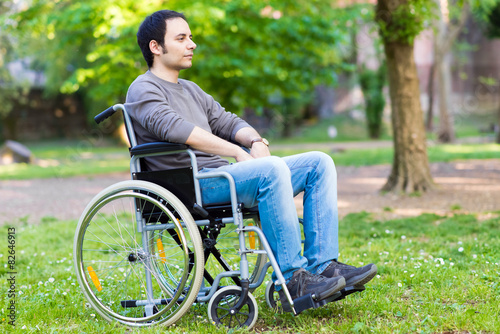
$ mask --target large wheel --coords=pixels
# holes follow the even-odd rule
[[[124,181],[111,186],[96,195],[83,212],[77,227],[74,243],[74,260],[77,278],[85,296],[98,313],[108,321],[116,321],[131,326],[148,326],[161,323],[169,325],[178,320],[190,307],[196,299],[202,281],[204,263],[203,248],[198,229],[190,213],[176,197],[160,186],[144,181]]]
[[[235,286],[229,286],[217,291],[210,300],[208,307],[208,315],[211,322],[218,326],[224,326],[228,328],[239,328],[246,327],[250,330],[255,324],[258,317],[258,305],[253,295],[249,291],[247,301],[239,311],[233,311],[232,309],[238,302],[240,298],[242,290],[241,287]]]
[[[233,224],[228,224],[220,230],[220,234],[217,237],[215,247],[220,253],[223,259],[224,265],[212,252],[206,259],[205,268],[208,274],[214,278],[219,274],[229,270],[240,270],[240,256],[238,252],[239,248],[239,237],[237,231],[237,226]],[[250,284],[257,282],[264,266],[268,260],[266,254],[257,254],[247,253],[247,258],[249,269],[249,278]],[[263,247],[258,236],[255,232],[245,232],[246,247],[250,249],[262,250]],[[259,217],[256,215],[251,217],[244,218],[244,226],[252,225],[261,228]],[[223,286],[231,286],[237,284],[232,278],[223,278],[218,285]]]

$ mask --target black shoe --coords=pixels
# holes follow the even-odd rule
[[[322,276],[329,277],[337,277],[341,276],[345,278],[346,283],[346,287],[360,287],[369,282],[375,276],[377,272],[377,268],[375,264],[369,264],[362,267],[356,267],[339,262],[333,259],[328,266],[321,274]]]
[[[331,296],[345,287],[345,279],[341,276],[328,278],[320,275],[316,275],[309,272],[302,268],[293,273],[291,280],[287,283],[287,287],[290,293],[292,300],[310,294],[314,295],[314,300],[322,300]]]

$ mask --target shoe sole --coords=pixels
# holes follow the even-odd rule
[[[334,286],[333,286],[329,289],[321,292],[320,294],[319,292],[319,296],[315,296],[315,300],[322,300],[327,298],[340,291],[346,287],[345,277],[339,277],[339,278]]]
[[[356,287],[360,287],[364,285],[374,278],[377,272],[377,268],[376,265],[372,265],[371,269],[368,271],[360,275],[352,277],[346,282],[346,286],[351,287],[351,286]]]

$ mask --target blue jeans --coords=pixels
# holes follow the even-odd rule
[[[318,273],[324,270],[330,261],[338,257],[338,222],[337,199],[337,178],[335,166],[330,156],[320,152],[311,152],[282,158],[274,156],[236,163],[215,169],[228,172],[234,178],[238,200],[248,208],[258,206],[263,231],[271,247],[285,279],[288,281],[296,270],[303,268],[313,273]],[[216,204],[230,201],[228,182],[222,178],[200,179],[203,204]],[[304,207],[303,224],[305,238],[304,251],[302,256],[301,233],[295,204],[293,198],[303,190],[303,203]],[[214,169],[201,169],[202,173]]]

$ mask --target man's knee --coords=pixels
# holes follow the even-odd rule
[[[319,171],[332,171],[336,173],[335,169],[335,165],[333,159],[327,154],[323,152],[317,151],[313,151],[309,153],[311,157],[311,158],[315,160]]]
[[[290,170],[287,165],[283,159],[275,156],[270,156],[262,159],[266,159],[266,163],[264,168],[266,168],[267,172],[267,176],[270,178],[280,178],[282,177],[290,179],[291,178],[291,174]]]

